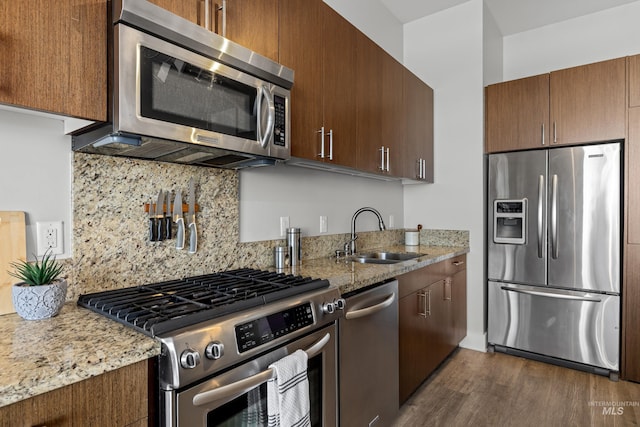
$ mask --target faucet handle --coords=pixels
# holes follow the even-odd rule
[[[358,239],[358,235],[355,235],[355,236],[344,244],[344,249],[345,255],[352,255],[353,253],[351,250],[351,243]]]

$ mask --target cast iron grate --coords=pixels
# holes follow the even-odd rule
[[[239,269],[228,271],[139,286],[80,295],[78,305],[87,308],[133,328],[152,337],[215,318],[314,290],[328,287],[330,283],[326,280],[252,269]]]

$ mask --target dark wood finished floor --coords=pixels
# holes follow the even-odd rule
[[[534,426],[538,427],[555,426],[629,426],[640,425],[640,384],[623,381],[614,382],[605,377],[560,367],[500,353],[483,353],[460,348],[421,386],[401,408],[400,414],[393,427],[436,426],[454,427],[459,426]]]

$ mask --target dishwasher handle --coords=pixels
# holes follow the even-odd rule
[[[250,377],[245,378],[236,382],[196,394],[193,398],[193,405],[198,406],[203,406],[222,399],[231,397],[233,399],[249,391],[274,377],[274,370],[270,368],[266,370]],[[310,359],[320,352],[330,339],[331,335],[327,332],[324,336],[305,351]]]
[[[390,306],[394,301],[396,297],[395,291],[389,295],[381,302],[377,304],[364,308],[346,312],[344,317],[348,320],[359,318],[367,316],[372,315]]]

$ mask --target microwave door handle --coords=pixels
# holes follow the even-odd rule
[[[258,90],[256,105],[257,109],[257,136],[262,148],[267,148],[269,142],[273,134],[275,119],[275,109],[273,97],[268,88],[261,86]],[[263,134],[262,123],[262,106],[263,98],[266,100],[268,108],[267,109],[268,114],[266,128]]]
[[[252,376],[233,383],[196,394],[193,398],[193,402],[194,406],[204,406],[216,401],[223,399],[232,400],[240,396],[274,377],[274,370],[270,368]],[[318,354],[329,341],[331,336],[328,332],[324,336],[305,351],[310,359]]]

